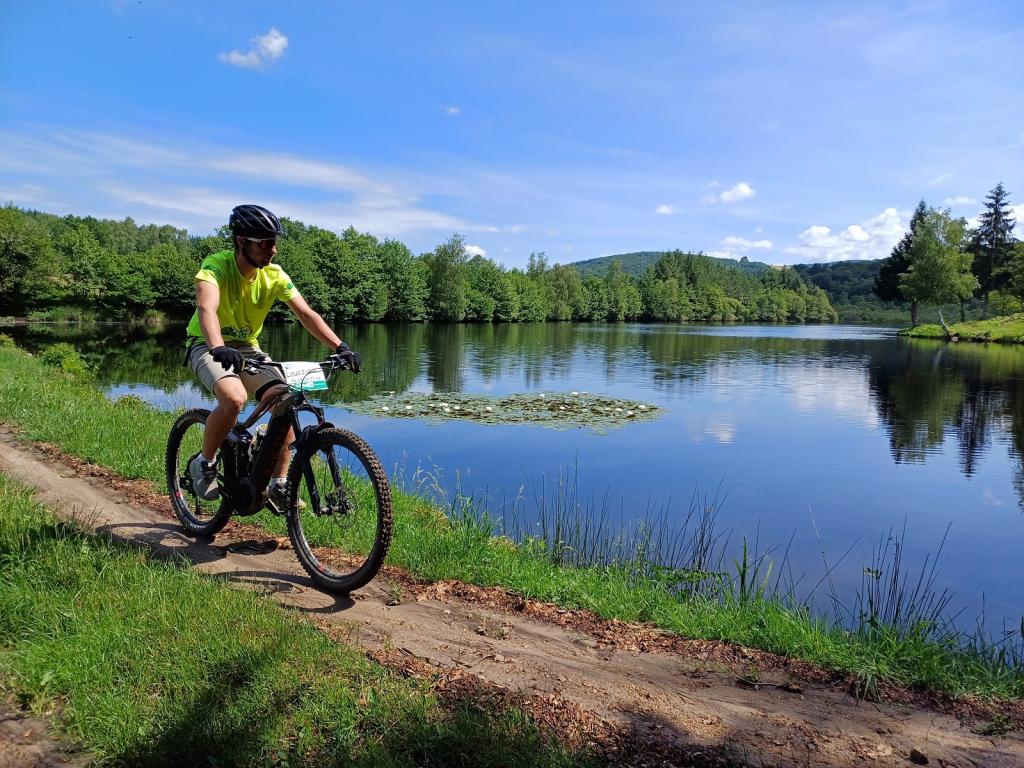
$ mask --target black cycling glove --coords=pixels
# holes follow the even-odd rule
[[[336,349],[335,354],[346,362],[350,370],[357,374],[361,369],[361,358],[358,353],[350,349],[345,342],[341,342]]]
[[[222,365],[225,370],[232,370],[237,374],[241,373],[244,361],[242,353],[236,349],[225,346],[217,346],[211,350],[211,355],[214,360]]]

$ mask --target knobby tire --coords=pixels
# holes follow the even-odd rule
[[[370,582],[382,566],[391,542],[393,517],[392,497],[386,474],[378,458],[368,444],[355,434],[340,428],[325,428],[317,431],[291,462],[288,478],[289,494],[288,527],[292,546],[302,566],[320,588],[334,594],[346,595]],[[343,498],[350,508],[346,512],[317,515],[311,502],[311,484],[322,502],[328,497]],[[342,543],[346,529],[354,531],[361,526],[364,530],[362,542],[353,546]],[[329,452],[341,468],[341,486],[336,485],[327,460]],[[298,506],[299,497],[305,497],[305,508]],[[311,544],[307,536],[311,528],[315,542]],[[317,479],[317,467],[322,471]]]
[[[210,412],[206,409],[192,409],[180,415],[170,430],[166,452],[166,476],[169,495],[174,512],[188,534],[192,536],[214,536],[229,522],[231,510],[223,495],[219,499],[208,501],[198,499],[182,486],[182,478],[188,471],[187,464],[201,445],[202,432]],[[221,450],[218,460],[224,466],[226,452]],[[209,516],[199,515],[205,505],[210,509]]]

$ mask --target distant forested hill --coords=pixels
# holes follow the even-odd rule
[[[649,267],[653,267],[666,252],[656,251],[644,251],[622,254],[611,255],[572,263],[583,278],[591,275],[604,276],[613,260],[619,261],[625,273],[638,278],[643,276]],[[756,276],[761,274],[770,269],[770,265],[760,262],[750,261],[744,257],[739,261],[726,258],[706,257],[724,266],[737,268],[749,274]],[[687,255],[696,255],[689,252]]]
[[[883,260],[856,260],[828,263],[794,265],[794,269],[807,281],[824,289],[833,300],[845,304],[852,303],[857,299],[878,301],[873,292],[873,285]]]
[[[825,291],[841,322],[881,322],[904,323],[910,320],[909,306],[902,303],[892,304],[881,302],[873,292],[874,281],[883,259],[793,265],[792,268],[806,284],[820,288]],[[623,272],[639,279],[664,256],[664,252],[642,251],[608,256],[572,263],[582,276],[605,276],[613,260],[620,261]],[[724,267],[741,271],[747,275],[758,276],[774,268],[770,265],[756,261],[706,257]],[[981,311],[973,300],[967,304],[967,314],[971,316]]]
[[[873,285],[883,260],[854,260],[838,262],[794,265],[794,269],[808,283],[821,288],[827,293],[842,322],[907,322],[910,316],[909,307],[898,304],[889,304],[881,301],[873,292]]]
[[[796,271],[806,283],[823,288],[838,314],[841,322],[885,322],[906,323],[910,322],[910,308],[907,302],[883,303],[873,292],[873,285],[884,259],[871,260],[856,260],[828,263],[793,265]],[[949,317],[957,316],[960,308],[954,304],[942,307],[930,307],[924,310],[929,318],[937,318],[940,309]],[[984,309],[980,300],[972,299],[965,304],[966,317],[974,319],[982,316]]]

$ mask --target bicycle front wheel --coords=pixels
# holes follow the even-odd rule
[[[293,460],[289,472],[289,503],[288,525],[291,542],[299,560],[314,582],[326,591],[337,594],[346,594],[367,584],[378,572],[388,551],[392,532],[392,500],[386,474],[373,450],[358,436],[344,429],[327,428],[317,431]]]
[[[198,496],[193,488],[188,469],[189,462],[199,454],[202,449],[206,420],[210,412],[206,409],[194,409],[185,412],[177,419],[170,431],[166,453],[166,477],[171,504],[177,517],[190,536],[212,536],[224,528],[230,517],[230,509],[223,498],[208,501]],[[224,459],[226,452],[222,450],[218,458],[218,470],[219,480],[223,478],[227,470]]]

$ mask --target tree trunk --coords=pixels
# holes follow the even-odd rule
[[[911,313],[912,327],[916,327],[918,324],[918,303],[915,301],[911,301]]]
[[[965,322],[965,303],[962,298],[960,301],[960,321],[961,323]]]
[[[939,322],[946,336],[947,341],[956,342],[959,340],[958,335],[953,333],[950,328],[946,323],[943,317],[941,309],[939,309]]]

